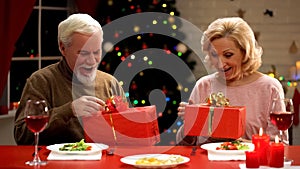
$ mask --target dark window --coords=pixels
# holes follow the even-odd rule
[[[41,6],[39,6],[39,1],[37,1],[28,21],[24,28],[22,33],[16,43],[11,65],[9,82],[10,86],[10,91],[9,89],[8,94],[10,102],[14,102],[19,101],[27,78],[34,72],[37,70],[57,62],[61,57],[61,55],[58,49],[57,38],[57,27],[60,22],[68,16],[68,4],[69,4],[68,0],[42,0]],[[41,23],[39,23],[39,14],[41,14]],[[39,27],[41,31],[39,33]]]

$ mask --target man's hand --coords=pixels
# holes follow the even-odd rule
[[[98,112],[99,111],[103,111],[105,108],[105,102],[102,100],[93,96],[83,96],[77,99],[72,102],[72,108],[74,115],[78,117],[83,116],[89,116]]]

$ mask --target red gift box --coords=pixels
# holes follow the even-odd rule
[[[244,134],[245,130],[245,126],[246,110],[245,106],[234,106],[216,107],[210,106],[207,104],[199,104],[197,105],[187,105],[185,109],[184,122],[184,131],[185,135],[196,136],[206,136],[218,138],[230,138],[235,139],[239,138]]]
[[[156,108],[153,104],[152,106],[129,108],[125,110],[119,112],[111,113],[106,113],[98,112],[97,115],[82,118],[83,127],[84,129],[86,138],[84,139],[88,142],[95,142],[102,143],[110,145],[147,145],[154,145],[160,141],[159,131],[156,112]]]

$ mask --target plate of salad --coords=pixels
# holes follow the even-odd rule
[[[250,143],[246,143],[239,141],[233,141],[231,142],[226,142],[214,143],[210,143],[202,145],[201,144],[201,148],[202,148],[211,152],[217,153],[220,154],[244,154],[245,151],[253,151],[254,149],[254,144]]]
[[[201,148],[207,150],[208,154],[208,159],[211,160],[221,161],[234,160],[246,160],[246,159],[245,151],[253,151],[254,149],[254,144],[250,143],[246,143],[238,141],[231,141],[233,142],[228,142],[210,143],[201,145]]]
[[[100,152],[103,150],[107,149],[108,147],[107,145],[100,143],[85,143],[83,138],[81,141],[73,143],[68,143],[56,144],[48,146],[47,145],[47,149],[60,154],[92,154]]]

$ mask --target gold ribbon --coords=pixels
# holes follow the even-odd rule
[[[207,98],[207,102],[210,107],[209,106],[208,123],[208,135],[211,136],[212,132],[213,119],[214,115],[214,108],[216,107],[229,106],[229,99],[226,98],[222,92],[217,92],[219,93],[213,93]]]
[[[112,115],[112,113],[109,113],[110,121],[112,126],[111,126],[114,138],[115,144],[117,144],[117,139],[116,132],[114,126]]]
[[[212,133],[212,127],[214,112],[214,107],[210,106],[209,111],[209,115],[208,119],[209,117],[208,122],[208,133],[210,137]]]

